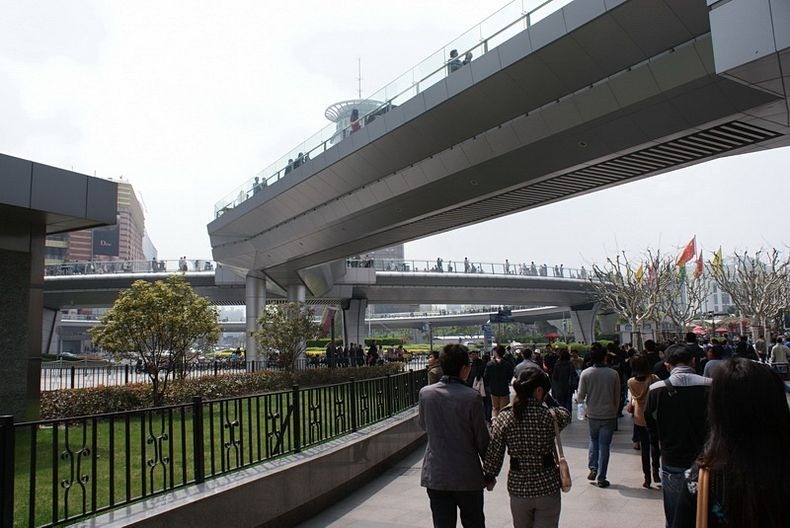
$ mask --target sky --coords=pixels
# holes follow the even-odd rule
[[[341,3],[307,0],[295,2],[227,1],[87,1],[3,0],[0,21],[0,152],[104,178],[123,179],[133,184],[145,206],[147,231],[162,258],[210,258],[206,224],[212,220],[214,203],[329,123],[323,113],[331,103],[358,97],[358,60],[362,65],[362,96],[372,94],[506,3],[438,0],[347,0]],[[573,267],[599,262],[621,250],[637,256],[648,248],[677,253],[695,234],[699,247],[709,253],[721,246],[725,251],[785,246],[790,239],[786,227],[790,148],[714,161],[408,243],[405,256],[415,259],[471,260],[485,262],[543,262]]]

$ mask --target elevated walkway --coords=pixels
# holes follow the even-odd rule
[[[330,289],[317,296],[308,295],[305,300],[317,304],[340,304],[343,299],[362,298],[373,304],[456,304],[558,306],[573,306],[590,302],[591,285],[586,279],[587,271],[565,268],[555,274],[554,265],[534,274],[519,273],[514,265],[506,271],[503,264],[478,263],[481,272],[463,273],[463,263],[454,263],[455,272],[419,271],[430,268],[430,262],[410,260],[371,261],[371,267],[342,266],[343,273]],[[244,278],[208,260],[191,261],[186,271],[179,271],[175,261],[162,261],[162,269],[152,270],[151,262],[72,263],[48,267],[44,283],[44,305],[51,310],[66,307],[99,307],[112,305],[119,292],[130,287],[135,280],[160,280],[174,274],[182,274],[198,294],[208,297],[217,305],[242,305],[246,303]],[[266,283],[268,302],[276,302],[286,298],[286,292],[270,281]],[[409,271],[386,271],[403,268]]]
[[[790,40],[785,3],[771,2],[777,12],[768,11],[768,0],[727,2],[696,0],[576,0],[569,3],[552,1],[535,11],[515,16],[503,43],[499,31],[481,26],[472,63],[449,73],[445,68],[414,69],[408,90],[397,90],[385,113],[336,144],[327,139],[297,168],[223,213],[208,226],[215,260],[264,275],[285,289],[296,284],[320,295],[321,283],[306,277],[304,270],[353,255],[725,156],[790,145],[786,74]]]

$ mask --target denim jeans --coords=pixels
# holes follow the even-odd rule
[[[598,419],[588,418],[589,429],[590,433],[588,468],[597,470],[597,480],[601,481],[606,479],[610,452],[610,447],[617,420],[616,418],[606,419]]]
[[[682,492],[682,488],[685,484],[685,472],[688,468],[673,466],[662,465],[661,471],[662,485],[663,502],[666,521],[666,528],[670,528],[673,523],[678,501]]]

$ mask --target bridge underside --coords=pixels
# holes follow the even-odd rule
[[[279,182],[209,225],[215,259],[244,269],[262,270],[280,286],[303,282],[312,287],[303,270],[346,257],[676,169],[715,158],[790,144],[787,98],[781,72],[790,71],[790,46],[749,61],[732,59],[726,48],[740,37],[730,34],[725,15],[710,16],[705,0],[633,0],[598,13],[587,2],[575,2],[474,61],[471,68],[454,73],[363,130],[363,134],[343,142],[299,169],[300,173]]]

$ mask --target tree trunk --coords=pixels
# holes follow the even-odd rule
[[[643,350],[642,332],[639,330],[637,330],[637,325],[632,325],[631,339],[631,343],[637,350],[641,354]]]

